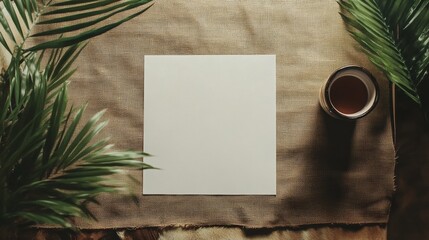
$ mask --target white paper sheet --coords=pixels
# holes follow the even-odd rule
[[[224,55],[166,56],[144,56],[144,151],[155,156],[145,158],[145,162],[162,169],[144,171],[143,186],[143,195],[157,194],[248,195],[276,195],[276,55]]]

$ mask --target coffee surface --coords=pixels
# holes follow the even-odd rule
[[[330,89],[330,99],[333,106],[340,112],[344,114],[352,114],[357,112],[364,108],[367,103],[368,99],[368,94],[367,89],[365,85],[359,78],[352,76],[342,76],[334,81]]]

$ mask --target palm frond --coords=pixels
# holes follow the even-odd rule
[[[24,48],[28,39],[36,37],[45,36],[55,37],[55,39],[47,40],[35,45],[25,48],[25,51],[36,51],[54,48],[63,48],[77,44],[104,33],[138,16],[151,7],[146,5],[153,0],[98,0],[88,1],[72,0],[54,1],[50,0],[41,2],[36,0],[3,0],[0,4],[0,23],[5,31],[0,31],[0,44],[12,55],[15,48]],[[127,11],[139,8],[143,6],[143,8],[134,13],[120,19],[112,23],[107,22],[107,19]],[[44,28],[39,26],[49,27],[49,30],[43,30]],[[69,34],[66,36],[57,38],[62,34]]]
[[[91,203],[97,203],[95,197],[101,193],[117,192],[125,187],[107,180],[116,174],[128,174],[124,169],[153,169],[141,160],[149,154],[142,152],[124,151],[112,152],[108,139],[95,140],[98,133],[106,126],[107,121],[100,121],[104,111],[99,112],[86,122],[82,123],[85,106],[76,108],[68,106],[67,88],[70,78],[76,70],[73,64],[90,39],[104,33],[141,14],[151,6],[145,5],[152,0],[64,0],[60,1],[16,0],[2,0],[0,4],[0,51],[9,53],[10,61],[0,73],[0,207],[0,230],[6,227],[27,226],[35,223],[59,225],[65,227],[74,227],[69,220],[73,217],[94,217],[86,206]],[[113,22],[106,22],[110,17],[137,9]],[[26,47],[29,38],[44,38],[37,44]],[[40,30],[40,26],[48,26],[49,30]]]
[[[92,217],[87,208],[87,204],[93,201],[95,196],[104,192],[117,192],[120,186],[109,183],[105,177],[117,174],[127,174],[122,168],[133,169],[149,169],[153,167],[141,162],[141,158],[149,155],[143,152],[126,151],[122,152],[111,152],[107,139],[91,142],[107,122],[99,122],[104,111],[100,112],[92,117],[82,128],[78,128],[86,107],[81,107],[77,111],[67,110],[67,83],[61,86],[53,102],[49,102],[48,85],[48,74],[42,74],[37,56],[33,54],[22,63],[20,58],[14,58],[11,65],[6,74],[11,83],[9,89],[3,88],[2,94],[9,94],[5,101],[7,109],[0,113],[10,124],[3,125],[0,148],[0,182],[7,186],[1,188],[3,199],[0,199],[4,211],[0,213],[0,223],[12,223],[20,225],[25,225],[33,223],[58,224],[64,227],[70,227],[70,217]],[[19,91],[14,91],[16,81],[21,83]],[[51,57],[57,61],[61,61],[61,57]],[[15,94],[21,95],[15,98]],[[70,117],[75,112],[74,117]]]
[[[346,24],[351,35],[360,45],[371,61],[380,69],[384,72],[388,79],[399,87],[405,94],[422,107],[425,112],[429,112],[428,90],[429,42],[429,2],[426,0],[397,0],[393,1],[387,0],[339,0],[338,2],[342,9],[341,16]]]

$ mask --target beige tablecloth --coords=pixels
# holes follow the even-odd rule
[[[265,1],[243,0],[205,0],[158,0],[152,8],[141,16],[115,30],[92,41],[80,58],[77,72],[70,87],[72,101],[76,103],[89,102],[88,114],[107,108],[106,118],[110,119],[110,123],[103,135],[111,135],[118,148],[142,150],[143,140],[143,82],[143,56],[149,54],[277,54],[277,196],[142,196],[141,184],[132,186],[141,203],[136,205],[128,198],[115,195],[105,195],[100,198],[101,205],[91,207],[99,222],[79,222],[80,227],[97,228],[184,225],[238,225],[250,227],[266,227],[334,223],[386,223],[393,189],[394,153],[391,136],[387,84],[361,53],[357,51],[353,42],[346,32],[338,14],[339,9],[334,0],[269,0]],[[326,116],[318,105],[318,90],[322,83],[332,71],[342,65],[355,64],[367,67],[377,76],[382,89],[380,102],[374,112],[357,122],[341,122]],[[132,173],[136,178],[141,179],[141,172],[137,171]]]

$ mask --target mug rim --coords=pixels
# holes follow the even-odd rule
[[[337,115],[342,118],[353,120],[361,118],[365,116],[371,112],[376,106],[378,104],[379,98],[379,86],[374,76],[365,68],[361,66],[355,65],[347,65],[337,69],[329,76],[326,84],[325,93],[325,101],[328,103],[327,106],[329,109],[329,111]],[[375,95],[374,100],[371,107],[369,108],[365,111],[360,114],[355,116],[351,116],[343,113],[337,110],[333,105],[331,101],[330,94],[330,87],[332,83],[336,78],[337,75],[346,70],[357,70],[362,72],[367,75],[369,79],[372,83],[374,85]],[[357,78],[362,81],[363,80],[358,77]]]

